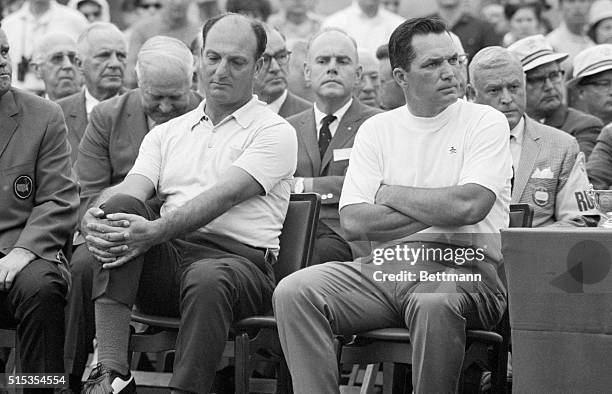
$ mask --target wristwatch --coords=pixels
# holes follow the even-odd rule
[[[302,177],[295,177],[294,189],[294,193],[303,193],[304,191],[304,178]]]

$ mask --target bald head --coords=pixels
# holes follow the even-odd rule
[[[252,34],[248,34],[249,41],[253,36],[255,40],[254,51],[254,59],[257,60],[263,55],[267,44],[267,34],[262,24],[243,15],[232,13],[226,13],[214,17],[207,20],[204,25],[202,34],[203,38],[203,47],[206,48],[208,35],[213,28],[220,28],[226,31],[230,34],[233,32],[249,33],[249,29]],[[233,38],[241,35],[239,34]]]
[[[469,67],[470,81],[470,94],[475,102],[488,105],[502,112],[508,120],[511,129],[516,126],[524,114],[526,105],[525,86],[525,77],[520,60],[511,52],[501,47],[487,47],[478,52],[474,57]]]
[[[127,46],[124,35],[114,24],[105,22],[97,22],[89,25],[78,38],[77,45],[79,56],[83,58],[90,56],[99,46],[105,43],[111,42],[119,44],[126,49]]]
[[[34,50],[32,63],[36,74],[44,83],[47,96],[53,101],[68,96],[77,92],[80,88],[81,84],[81,80],[77,72],[78,59],[77,54],[77,43],[73,38],[63,33],[57,32],[52,32],[45,35],[37,44]]]
[[[355,39],[342,29],[333,27],[329,27],[321,30],[317,33],[312,36],[309,41],[306,49],[307,53],[307,57],[310,53],[311,49],[315,42],[323,37],[327,38],[330,34],[332,37],[336,37],[341,40],[348,40],[353,48],[354,52],[355,60],[358,61],[358,47]]]

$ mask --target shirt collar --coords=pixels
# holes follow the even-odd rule
[[[339,124],[346,112],[353,102],[353,97],[343,106],[333,113],[333,115],[336,116],[335,122],[336,120]],[[327,114],[319,110],[315,102],[314,107],[315,121],[318,129],[321,125],[323,119]]]
[[[86,112],[89,116],[94,106],[101,102],[91,95],[87,88],[88,87],[84,87],[85,95],[85,102]]]
[[[524,135],[525,123],[525,118],[523,115],[519,121],[517,125],[510,131],[511,136],[514,136],[516,141],[519,145],[521,145],[523,140]]]
[[[268,108],[274,112],[278,114],[280,109],[284,103],[288,95],[288,91],[286,88],[283,93],[275,100],[268,104],[267,105]]]
[[[215,126],[218,126],[224,123],[230,119],[234,119],[242,128],[248,128],[251,124],[260,114],[255,108],[259,106],[265,107],[267,105],[264,102],[260,101],[256,95],[252,95],[252,97],[248,102],[221,121]],[[208,117],[204,111],[206,104],[206,98],[200,104],[197,109],[190,113],[189,123],[192,129],[199,124],[199,123],[203,118],[208,119]]]

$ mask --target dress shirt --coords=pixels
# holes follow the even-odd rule
[[[275,100],[270,103],[267,104],[267,107],[274,112],[278,114],[280,109],[284,103],[288,95],[288,92],[286,88],[283,93]]]
[[[85,87],[84,86],[85,92],[85,105],[87,117],[89,119],[90,114],[93,109],[100,101],[90,94],[87,88]]]
[[[347,103],[336,111],[332,115],[336,116],[336,119],[330,123],[329,127],[332,137],[334,136],[337,129],[342,118],[354,100],[351,98]],[[315,102],[314,107],[315,120],[317,127],[317,139],[319,138],[320,130],[322,123],[323,119],[327,114],[319,110]]]
[[[513,168],[515,168],[515,173],[517,167],[518,167],[521,155],[522,145],[524,134],[525,124],[524,117],[521,118],[519,122],[510,132],[510,149],[513,161]]]

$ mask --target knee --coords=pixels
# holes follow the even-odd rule
[[[100,207],[106,214],[115,213],[126,213],[133,214],[142,215],[142,212],[145,207],[145,203],[142,201],[132,196],[124,194],[118,194],[113,196],[103,203]]]
[[[312,295],[312,283],[309,279],[309,276],[306,270],[301,270],[290,275],[281,280],[276,287],[273,294],[273,304],[276,309],[280,309],[285,305],[289,305],[293,303],[301,303]]]
[[[91,280],[93,273],[94,266],[100,264],[92,255],[87,248],[86,244],[80,244],[74,252],[72,257],[70,261],[70,273],[71,271],[73,282],[81,279],[87,279]]]
[[[17,296],[14,299],[16,306],[26,307],[27,309],[43,307],[45,313],[51,309],[56,308],[63,309],[65,302],[65,298],[67,291],[67,284],[59,273],[52,270],[50,270],[41,275],[18,275],[14,284],[11,292]]]

